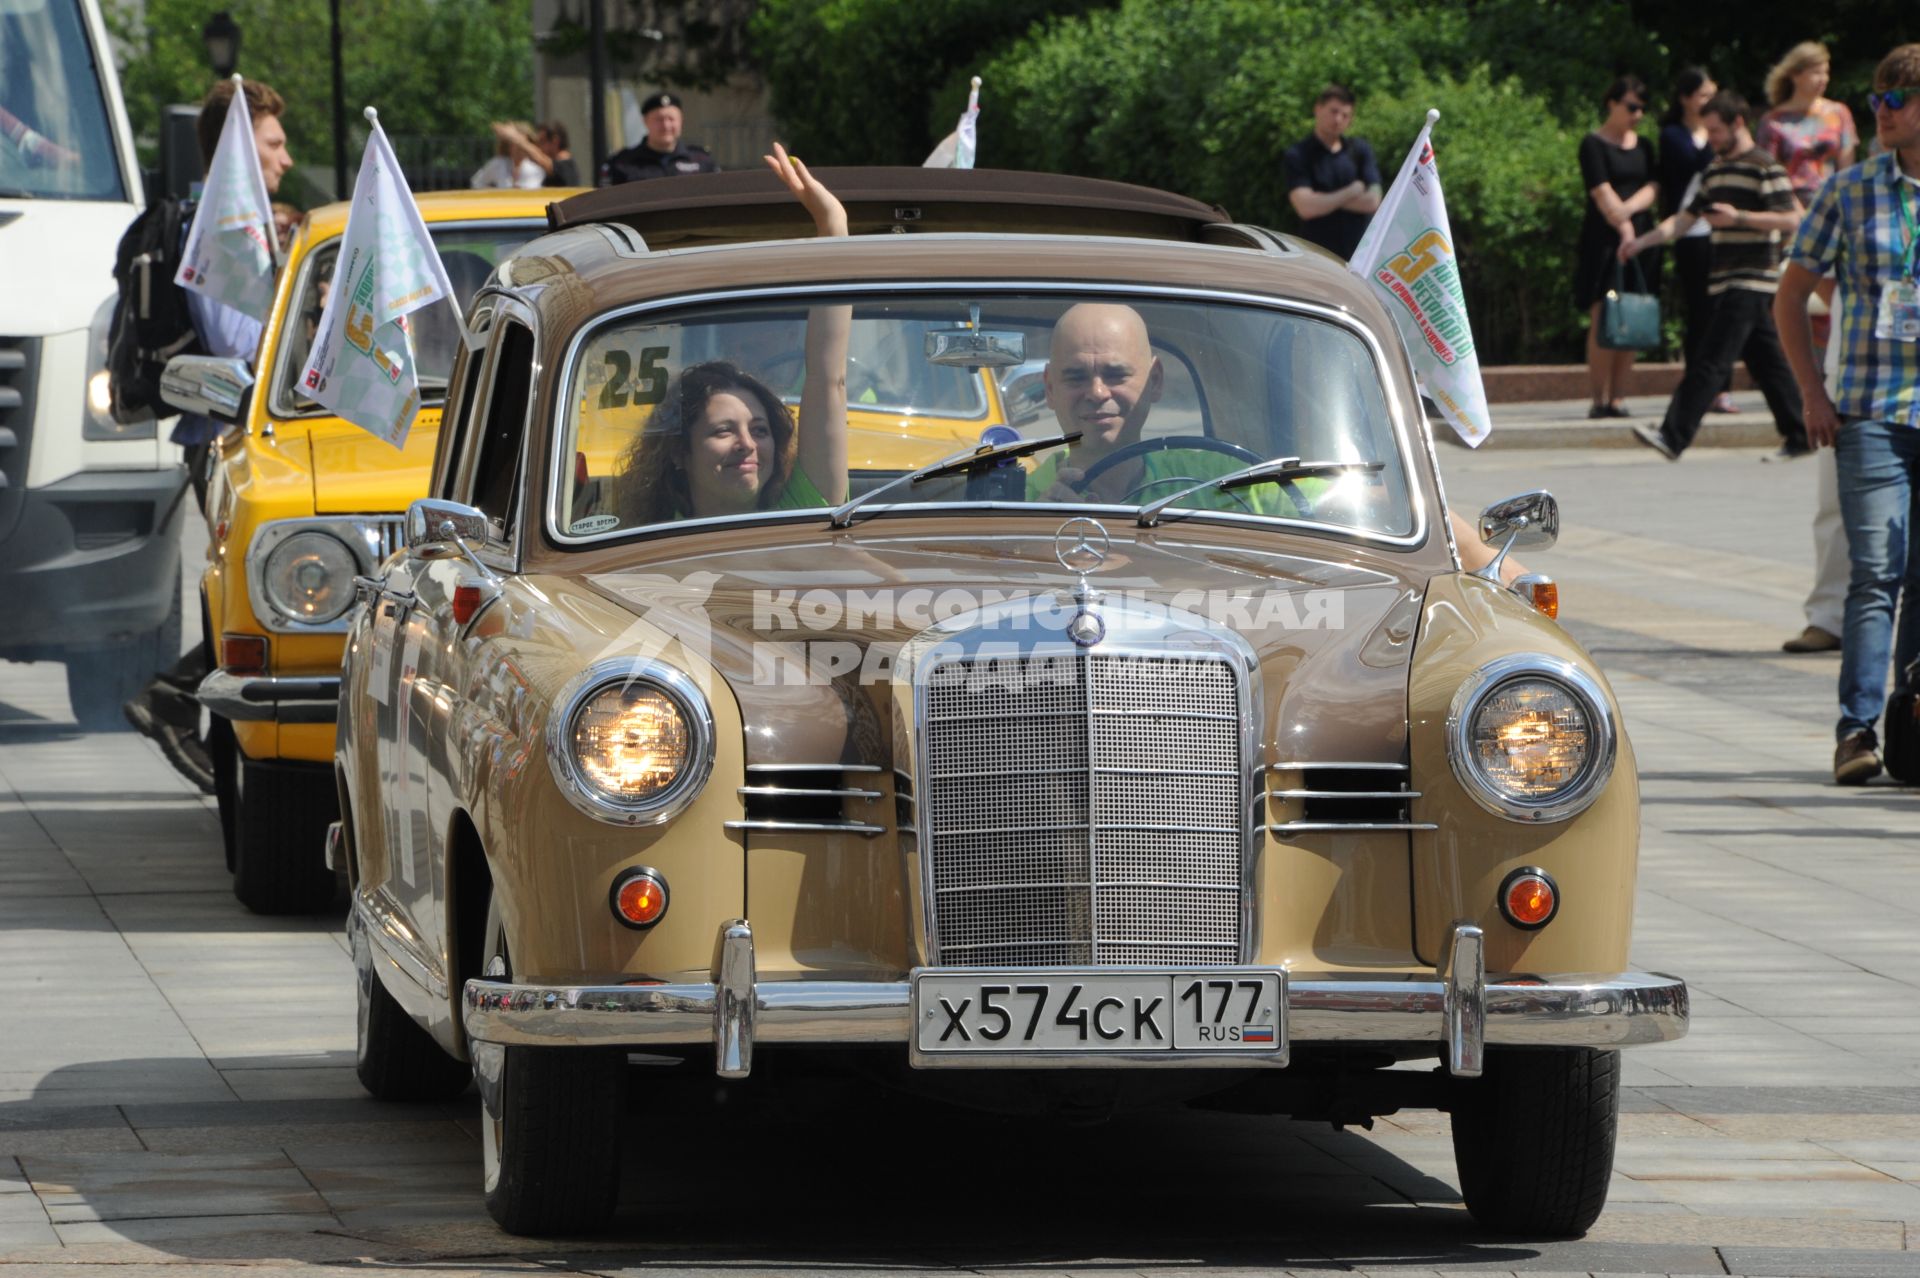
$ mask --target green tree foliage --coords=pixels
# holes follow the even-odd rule
[[[965,98],[948,105],[951,91],[941,92],[958,75],[963,83],[995,48],[1019,36],[1044,15],[1083,12],[1101,0],[913,0],[761,0],[752,25],[755,59],[767,80],[784,134],[797,153],[835,164],[917,164],[951,127]]]
[[[343,70],[349,129],[349,181],[366,135],[360,108],[375,105],[387,133],[487,137],[490,120],[528,116],[532,107],[532,27],[529,0],[385,0],[377,7],[362,0],[344,0],[342,7]],[[220,0],[243,31],[239,71],[271,84],[289,103],[283,121],[297,166],[288,180],[311,199],[330,186],[332,165],[330,26],[327,0]],[[200,32],[212,9],[205,0],[108,0],[108,22],[125,54],[120,76],[134,127],[151,152],[161,110],[169,103],[198,103],[212,81]]]

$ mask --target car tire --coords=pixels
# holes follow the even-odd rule
[[[172,608],[159,627],[128,642],[109,648],[69,653],[65,659],[65,675],[69,704],[76,722],[85,731],[110,731],[130,728],[122,706],[140,694],[158,673],[173,665],[180,658],[183,620],[177,575]]]
[[[358,1010],[357,1021],[356,1073],[364,1089],[375,1098],[388,1101],[446,1101],[462,1094],[472,1081],[472,1066],[447,1054],[432,1036],[413,1020],[387,990],[375,971],[369,943],[362,931],[355,929],[354,949]]]
[[[523,1236],[582,1234],[602,1228],[613,1213],[618,1194],[626,1080],[626,1053],[621,1049],[506,1046],[475,1041],[469,1045],[482,1104],[483,1166],[487,1211],[504,1231]],[[512,978],[496,907],[489,906],[482,972],[496,980]]]
[[[316,913],[334,908],[340,895],[339,877],[324,864],[327,827],[338,818],[338,801],[331,771],[323,767],[303,767],[250,760],[235,746],[226,770],[232,790],[232,867],[234,895],[253,913],[264,915]]]
[[[1612,1170],[1618,1119],[1620,1064],[1618,1051],[1582,1049],[1489,1049],[1481,1078],[1458,1081],[1452,1116],[1452,1134],[1461,1191],[1467,1208],[1480,1225],[1498,1233],[1574,1238],[1587,1232],[1605,1205]]]

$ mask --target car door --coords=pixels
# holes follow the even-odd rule
[[[448,473],[447,498],[478,509],[489,518],[488,538],[466,553],[417,564],[413,577],[415,596],[396,680],[407,680],[401,693],[409,710],[402,768],[423,822],[416,842],[418,882],[415,909],[423,937],[445,961],[453,945],[446,922],[449,888],[447,839],[460,798],[463,700],[471,686],[465,633],[515,569],[527,427],[534,385],[534,339],[530,320],[518,306],[503,302],[490,320],[485,364],[469,398],[471,410],[461,429],[459,456]],[[462,609],[455,604],[462,586],[478,592]]]
[[[417,751],[428,727],[417,714],[421,659],[430,629],[422,623],[418,589],[429,577],[430,562],[407,549],[391,562],[372,605],[367,691],[374,702],[375,758],[379,779],[380,834],[386,856],[384,879],[369,886],[392,933],[413,951],[434,986],[446,981],[446,969],[434,940],[433,899],[431,791]],[[441,454],[459,456],[460,441],[468,432],[487,364],[485,347],[477,344],[461,352],[456,361],[441,432]],[[482,304],[468,322],[470,330],[484,338],[492,308]]]

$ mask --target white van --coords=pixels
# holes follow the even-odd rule
[[[0,659],[64,662],[72,711],[85,728],[121,726],[120,703],[179,655],[181,624],[180,527],[192,504],[179,449],[165,439],[166,422],[119,426],[109,415],[105,361],[115,287],[112,272],[117,242],[144,200],[135,150],[97,0],[0,0]]]

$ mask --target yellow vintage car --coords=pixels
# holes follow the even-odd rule
[[[729,174],[597,191],[555,206],[554,230],[501,266],[475,303],[428,489],[350,615],[335,761],[342,813],[327,848],[350,882],[362,1084],[383,1099],[446,1098],[478,1083],[487,1207],[516,1234],[593,1229],[614,1210],[629,1053],[736,1080],[765,1058],[808,1054],[993,1107],[1107,1116],[1141,1095],[1352,1124],[1408,1107],[1450,1112],[1465,1206],[1489,1230],[1577,1235],[1603,1208],[1617,1118],[1620,1048],[1686,1033],[1685,982],[1629,968],[1639,822],[1634,759],[1607,679],[1569,634],[1499,581],[1499,561],[1466,572],[1444,506],[1428,422],[1393,324],[1363,283],[1316,252],[1182,197],[1099,181],[1032,174],[889,168],[822,173],[847,207],[850,237],[817,239],[771,174]],[[986,371],[1032,409],[906,471],[869,463],[853,419],[864,384],[963,387]],[[1530,492],[1487,509],[1475,532],[1500,552],[1552,543],[1559,521],[1552,497]]]
[[[257,358],[258,380],[240,428],[222,439],[208,496],[210,541],[201,594],[211,670],[199,695],[212,716],[210,742],[226,856],[238,898],[257,913],[285,913],[325,908],[337,896],[337,881],[322,859],[323,832],[338,813],[331,759],[340,657],[355,575],[370,572],[394,546],[406,505],[425,493],[447,375],[459,339],[455,313],[445,306],[420,312],[415,332],[424,403],[404,449],[397,450],[308,400],[297,387],[350,207],[342,202],[312,211],[292,242]],[[547,203],[572,191],[422,193],[417,201],[463,306],[494,266],[522,243],[545,230]]]

